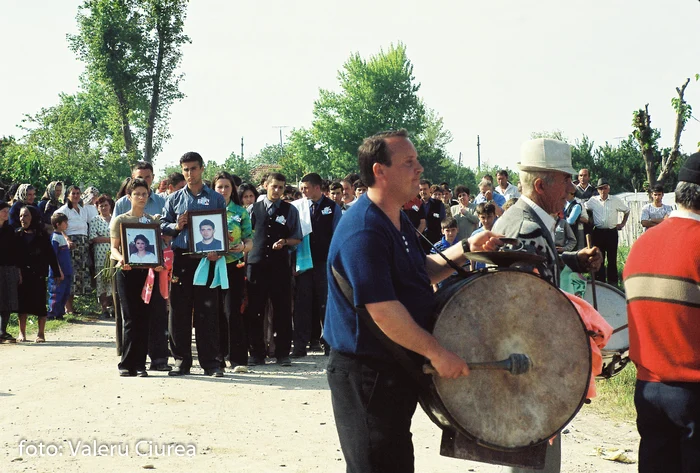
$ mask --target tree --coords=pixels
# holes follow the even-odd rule
[[[400,43],[366,60],[357,53],[352,54],[338,73],[340,92],[335,92],[321,89],[313,111],[314,118],[310,129],[296,129],[291,133],[290,142],[294,143],[297,158],[304,163],[313,163],[319,165],[314,171],[327,176],[341,176],[357,169],[356,159],[357,149],[365,137],[384,130],[406,128],[411,136],[418,136],[425,129],[425,108],[417,94],[421,84],[415,82],[412,64],[407,56],[405,46]]]
[[[183,25],[186,14],[187,0],[85,0],[77,16],[79,32],[76,36],[68,36],[72,48],[85,63],[87,80],[105,85],[115,99],[115,108],[123,134],[124,150],[131,162],[141,157],[150,163],[161,148],[162,142],[168,139],[167,125],[170,105],[183,96],[178,87],[183,75],[176,72],[181,60],[181,46],[191,40],[183,33]],[[138,149],[140,139],[144,142],[143,152]]]
[[[0,178],[5,181],[30,183],[41,188],[53,180],[60,180],[70,184],[95,185],[100,191],[115,194],[122,178],[129,174],[129,167],[121,153],[123,146],[122,136],[114,123],[110,122],[110,103],[108,98],[100,95],[98,86],[90,92],[80,92],[74,95],[60,94],[58,105],[42,109],[34,115],[26,115],[20,127],[27,133],[21,139],[9,141],[0,155]]]
[[[676,118],[672,148],[667,154],[659,151],[657,143],[661,133],[651,126],[651,117],[649,113],[649,104],[646,104],[644,109],[637,110],[633,114],[633,134],[638,143],[641,150],[641,155],[645,165],[647,180],[650,188],[657,184],[663,185],[671,174],[680,156],[680,138],[687,122],[692,114],[692,108],[684,99],[685,90],[691,79],[687,78],[681,87],[676,88],[677,97],[672,99],[672,105],[676,112]]]

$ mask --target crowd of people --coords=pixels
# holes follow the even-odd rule
[[[114,197],[53,180],[36,204],[37,189],[28,182],[12,187],[0,205],[0,289],[0,343],[27,342],[27,316],[39,317],[35,343],[46,342],[45,322],[75,312],[74,296],[96,293],[104,318],[118,317],[122,325],[119,376],[148,377],[148,370],[167,371],[170,376],[189,375],[193,364],[191,341],[194,327],[199,364],[207,376],[222,377],[227,367],[239,374],[272,358],[283,367],[315,350],[330,356],[328,375],[338,430],[349,471],[368,471],[380,464],[392,471],[412,471],[412,447],[408,430],[417,399],[414,388],[361,319],[365,312],[389,339],[430,360],[439,376],[454,377],[469,375],[465,361],[441,347],[428,332],[434,292],[456,275],[453,268],[433,254],[440,252],[467,268],[478,269],[484,264],[466,260],[465,251],[496,249],[499,235],[532,241],[546,259],[538,268],[539,276],[557,285],[561,260],[576,271],[595,271],[596,280],[617,285],[617,234],[626,224],[630,211],[621,199],[610,195],[610,184],[602,176],[593,187],[588,169],[581,169],[575,181],[568,145],[554,140],[533,140],[524,144],[518,185],[511,183],[506,169],[483,177],[474,196],[466,186],[425,181],[414,147],[403,130],[369,137],[359,149],[360,173],[329,181],[314,173],[306,174],[295,188],[282,173],[271,172],[256,186],[222,170],[209,183],[203,180],[204,161],[196,151],[180,157],[180,169],[154,188],[152,164],[138,161]],[[700,158],[695,154],[680,174],[692,189],[676,194],[685,209],[680,214],[662,203],[663,187],[652,188],[652,201],[642,209],[641,225],[649,231],[675,215],[674,225],[695,239]],[[653,438],[653,452],[669,443],[654,433],[663,420],[650,414],[651,404],[660,402],[658,384],[666,379],[642,355],[646,349],[631,341],[632,357],[640,368],[638,408],[644,410],[643,437]],[[633,276],[650,277],[638,266],[625,271],[634,302],[630,329],[650,338],[649,299],[673,305],[667,297],[635,282]],[[692,385],[676,387],[669,393],[697,399],[697,366],[682,367],[676,380]],[[368,374],[390,380],[372,389],[384,402],[381,412],[368,412],[363,392]],[[557,440],[547,448],[547,471],[558,471],[561,446]],[[11,312],[18,312],[19,334],[16,340],[6,331]],[[225,228],[218,240],[216,214],[221,213]],[[697,308],[696,293],[680,303]],[[377,437],[377,445],[367,447],[365,436]],[[646,244],[666,233],[651,231]],[[678,283],[697,277],[697,254],[693,273]],[[683,330],[692,336],[697,330],[689,325]],[[668,433],[684,428],[667,424]],[[657,453],[645,453],[649,464]],[[193,215],[206,216],[194,224]],[[693,409],[686,401],[684,415]]]

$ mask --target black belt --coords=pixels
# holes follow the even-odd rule
[[[608,228],[594,227],[595,230],[604,231],[617,231],[617,228]]]

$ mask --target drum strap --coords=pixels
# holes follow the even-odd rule
[[[335,280],[347,301],[370,331],[385,347],[411,378],[420,386],[424,386],[426,378],[421,369],[409,355],[405,349],[395,342],[390,339],[379,327],[372,318],[368,311],[362,306],[355,306],[353,302],[354,301],[353,290],[348,281],[331,265],[332,272]]]

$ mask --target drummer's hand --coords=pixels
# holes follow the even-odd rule
[[[602,263],[603,259],[602,254],[598,248],[594,246],[595,247],[589,248],[584,248],[580,250],[577,254],[577,258],[583,272],[594,272],[598,271]]]
[[[439,376],[451,379],[455,379],[461,376],[467,376],[469,373],[469,368],[464,360],[453,352],[444,349],[439,352],[439,354],[429,360],[437,372]]]
[[[505,236],[489,231],[483,231],[467,239],[472,252],[485,251],[496,251],[505,244],[498,238]]]

